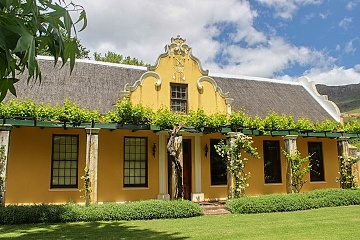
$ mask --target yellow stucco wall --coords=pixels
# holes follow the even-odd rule
[[[81,189],[83,182],[80,178],[83,174],[83,170],[85,167],[86,134],[84,129],[71,129],[65,130],[61,128],[46,128],[42,129],[38,127],[22,127],[18,128],[14,127],[11,131],[10,144],[10,149],[8,157],[8,172],[6,198],[6,204],[15,204],[20,203],[24,204],[43,203],[83,202],[84,200],[80,198],[81,194],[78,189],[50,189],[51,177],[52,141],[52,134],[62,134],[79,135],[78,173],[78,185]]]
[[[113,131],[105,130],[101,130],[99,134],[99,153],[98,182],[98,202],[119,202],[132,201],[146,199],[155,199],[157,198],[159,182],[158,173],[158,151],[156,152],[155,159],[152,154],[152,147],[154,142],[158,147],[158,138],[152,131],[141,131],[133,132],[129,130],[117,130]],[[148,149],[148,187],[127,188],[123,187],[123,159],[124,137],[147,137]]]
[[[81,203],[85,200],[79,196],[84,195],[78,190],[83,187],[83,182],[80,178],[84,173],[86,149],[86,134],[84,129],[71,129],[65,130],[61,128],[47,128],[43,129],[36,127],[21,127],[12,129],[11,136],[11,149],[8,156],[8,176],[7,181],[6,204],[56,203],[75,202]],[[104,130],[99,131],[99,151],[98,174],[98,202],[121,202],[138,200],[143,199],[153,199],[157,198],[159,182],[158,177],[158,152],[153,158],[152,151],[153,142],[158,146],[158,138],[152,131],[141,131],[133,132],[129,130],[116,130],[114,131]],[[69,188],[65,189],[50,188],[51,178],[51,170],[52,138],[53,134],[70,134],[79,136],[78,175],[78,188],[74,189]],[[148,147],[148,187],[144,188],[127,188],[123,187],[123,159],[124,137],[147,137]]]
[[[285,149],[283,137],[259,136],[252,136],[254,141],[253,147],[255,146],[260,156],[260,159],[255,159],[247,154],[243,155],[249,159],[247,163],[245,171],[247,172],[251,172],[251,176],[248,182],[249,186],[244,193],[247,195],[255,195],[277,193],[286,193],[286,160],[283,154],[281,152],[281,169],[282,183],[265,183],[264,176],[263,143],[264,140],[279,140],[281,149]],[[324,165],[325,182],[310,182],[310,175],[308,174],[305,178],[308,182],[303,187],[302,192],[308,191],[321,188],[340,188],[339,183],[336,182],[336,177],[338,177],[339,164],[337,156],[337,143],[336,139],[309,138],[297,137],[297,146],[303,157],[307,155],[308,150],[307,146],[308,142],[322,142]],[[227,198],[227,186],[223,185],[217,186],[211,186],[210,156],[206,158],[202,153],[202,188],[206,199]],[[202,147],[206,144],[210,145],[210,139],[225,139],[225,137],[220,134],[209,134],[202,137]]]
[[[157,78],[152,74],[145,74],[144,77],[139,80],[142,83],[131,93],[130,98],[133,104],[140,104],[150,107],[155,111],[162,107],[170,107],[170,83],[186,84],[188,88],[188,106],[189,110],[203,109],[208,114],[217,112],[226,113],[227,111],[227,106],[224,97],[221,96],[218,91],[214,91],[214,85],[209,81],[202,81],[200,86],[203,86],[203,90],[199,91],[197,84],[198,79],[204,76],[200,71],[198,62],[188,56],[184,57],[184,73],[175,73],[174,66],[176,62],[174,53],[170,53],[169,56],[164,56],[159,59],[159,63],[157,67],[154,71],[161,79],[161,86],[156,87]]]

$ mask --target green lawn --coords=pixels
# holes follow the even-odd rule
[[[344,207],[327,208],[295,212],[240,215],[204,216],[186,219],[155,220],[143,221],[133,221],[77,223],[61,224],[11,225],[0,225],[0,239],[116,239],[215,239],[318,239],[359,239],[360,233],[360,206],[348,206]]]

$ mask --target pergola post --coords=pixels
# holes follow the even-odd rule
[[[0,145],[2,153],[0,159],[0,207],[5,206],[6,198],[6,190],[7,172],[8,158],[10,139],[10,134],[12,127],[12,125],[5,124],[1,126],[0,127]]]
[[[159,175],[159,190],[158,199],[165,200],[169,200],[170,196],[167,192],[166,181],[167,183],[167,170],[166,166],[167,166],[166,162],[167,158],[167,154],[166,143],[165,144],[167,132],[162,131],[157,133],[158,137],[158,145]]]
[[[86,150],[86,167],[89,171],[90,185],[91,190],[89,196],[86,196],[85,203],[87,205],[95,203],[99,202],[98,201],[98,162],[98,136],[100,129],[101,128],[86,128],[85,130],[87,135]]]
[[[229,167],[231,168],[232,166],[227,166],[227,176],[228,194],[228,199],[234,198],[235,197],[234,193],[235,183],[235,175],[234,177],[230,170],[229,172]],[[233,148],[235,144],[235,140],[237,136],[237,134],[233,132],[231,132],[227,134],[226,139],[226,144],[231,148]],[[236,156],[232,156],[234,155],[230,156],[231,159],[229,163],[227,163],[231,165],[233,161],[232,160],[237,157]]]
[[[284,138],[285,150],[287,154],[296,154],[297,148],[296,140],[298,136],[296,135],[286,135],[288,136],[284,136]],[[287,193],[292,193],[293,191],[293,180],[292,169],[292,165],[290,161],[287,161],[286,166],[286,189]]]

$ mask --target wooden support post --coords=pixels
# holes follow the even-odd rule
[[[298,136],[296,135],[286,135],[288,136],[284,136],[284,138],[285,150],[287,154],[296,154],[297,148],[296,140]],[[292,170],[292,166],[290,161],[287,161],[286,176],[286,189],[287,193],[292,193],[293,191],[293,181]]]
[[[86,128],[85,130],[87,135],[86,154],[86,167],[89,171],[90,183],[91,192],[90,192],[89,196],[85,196],[86,205],[99,202],[98,201],[98,187],[97,183],[98,179],[98,173],[97,175],[98,169],[98,136],[100,129],[98,128]]]
[[[10,134],[12,127],[11,125],[5,124],[1,126],[0,127],[0,145],[3,149],[3,153],[1,158],[0,159],[0,207],[1,207],[5,206],[6,200],[6,190],[7,172],[8,158],[10,139]]]

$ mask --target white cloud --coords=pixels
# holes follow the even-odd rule
[[[354,54],[356,51],[356,46],[355,48],[353,42],[359,39],[357,38],[351,40],[345,44],[345,48],[344,49],[345,53],[350,54]]]
[[[356,65],[352,68],[345,69],[347,68],[340,66],[335,66],[331,69],[319,69],[315,68],[311,69],[304,74],[311,78],[311,80],[318,84],[335,85],[358,84],[360,83],[360,64]]]
[[[293,15],[299,8],[300,7],[306,5],[317,5],[321,4],[324,0],[256,0],[259,2],[270,7],[274,8],[276,12],[275,15],[284,19],[292,19]]]
[[[348,27],[352,21],[352,18],[350,17],[346,17],[344,18],[340,21],[338,25],[342,28],[346,30],[347,30]]]
[[[330,14],[329,10],[328,12],[324,13],[319,13],[319,15],[321,19],[326,20]]]
[[[164,52],[164,46],[170,43],[170,38],[179,35],[187,39],[187,43],[192,47],[194,55],[199,58],[205,69],[209,69],[212,73],[216,72],[243,75],[250,75],[269,78],[276,77],[289,79],[292,77],[282,74],[294,66],[310,67],[314,69],[331,69],[336,60],[325,52],[316,50],[305,46],[295,46],[277,34],[275,30],[268,33],[258,30],[255,24],[259,13],[253,9],[248,1],[224,0],[220,3],[215,0],[176,0],[172,1],[158,0],[147,1],[137,0],[128,1],[124,0],[100,0],[94,1],[78,0],[78,4],[84,5],[88,15],[89,24],[86,30],[79,34],[82,44],[94,53],[96,51],[102,53],[112,51],[140,59],[147,63],[154,64],[158,56]],[[322,2],[306,0],[286,1],[280,0],[280,3],[290,2],[297,7],[308,4],[318,4]],[[268,4],[274,4],[278,1],[267,0]],[[228,26],[230,31],[224,32],[224,26]],[[223,56],[220,64],[217,56]],[[226,37],[226,41],[216,39]]]
[[[350,11],[354,9],[357,5],[359,2],[358,0],[356,1],[349,1],[346,6],[346,9]]]

